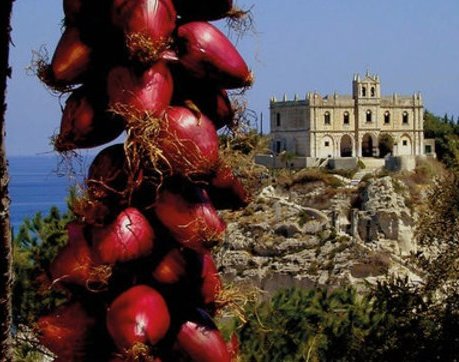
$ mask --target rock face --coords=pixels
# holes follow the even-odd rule
[[[362,210],[358,212],[356,231],[358,238],[335,229],[333,219],[340,218],[342,224],[350,223],[344,213],[350,210],[349,197],[341,199],[338,203],[332,201],[333,209],[321,211],[306,207],[290,201],[289,195],[270,187],[265,188],[255,200],[243,211],[222,213],[228,225],[225,242],[215,255],[217,264],[224,279],[238,283],[249,283],[268,292],[281,288],[293,286],[311,287],[317,285],[345,285],[351,283],[358,287],[384,278],[391,272],[417,279],[415,275],[402,264],[398,258],[391,256],[393,251],[408,250],[412,248],[409,209],[406,208],[403,196],[396,192],[389,177],[372,182],[362,196]],[[381,242],[367,243],[368,240]],[[295,200],[301,202],[299,195]],[[345,228],[350,232],[352,228]]]
[[[413,232],[413,222],[410,209],[406,205],[406,201],[408,194],[405,187],[398,181],[388,176],[381,178],[371,180],[361,196],[362,200],[362,210],[358,212],[358,222],[357,226],[358,234],[362,241],[367,242],[371,241],[376,242],[380,240],[392,240],[397,241],[397,248],[394,252],[401,255],[407,255],[416,249]]]

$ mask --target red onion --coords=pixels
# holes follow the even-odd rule
[[[245,62],[237,50],[231,43],[224,34],[211,24],[204,22],[190,22],[179,27],[177,31],[177,41],[179,49],[179,59],[183,67],[193,75],[199,79],[216,81],[221,88],[236,88],[248,86],[252,84],[253,78]]]
[[[113,264],[117,262],[124,262],[144,257],[150,254],[154,246],[155,234],[153,229],[146,218],[136,208],[127,208],[119,214],[117,218],[111,224],[104,227],[94,227],[91,232],[94,252],[100,262],[106,264]]]
[[[87,181],[86,182],[90,190],[92,197],[107,197],[107,194],[122,194],[127,190],[129,181],[129,172],[123,144],[115,144],[104,149],[96,156],[89,168]]]
[[[222,288],[222,283],[216,267],[212,257],[210,253],[204,253],[202,260],[202,268],[201,275],[202,279],[201,292],[204,304],[213,307],[212,304],[214,304]]]
[[[124,116],[128,116],[140,117],[147,113],[152,116],[160,116],[169,104],[172,96],[173,88],[173,80],[170,72],[164,61],[158,61],[151,67],[141,74],[137,74],[131,69],[124,67],[115,67],[108,74],[108,82],[109,107],[119,112]]]
[[[112,12],[113,23],[121,28],[123,28],[127,34],[132,33],[142,33],[150,37],[153,43],[168,38],[172,33],[175,28],[176,14],[174,6],[170,0],[114,0]]]
[[[120,135],[124,128],[124,123],[121,117],[118,117],[106,111],[102,104],[98,103],[96,98],[88,94],[88,87],[81,87],[72,93],[66,102],[61,121],[60,133],[56,139],[55,144],[56,150],[60,152],[70,150],[77,148],[89,148],[98,146],[111,141]]]
[[[188,21],[204,20],[205,21],[217,20],[226,17],[228,13],[233,7],[233,0],[197,0],[193,1],[187,0],[174,0],[174,4],[180,17],[185,20]]]
[[[197,80],[196,78],[184,76],[183,72],[174,72],[174,93],[172,103],[176,105],[195,105],[199,111],[207,116],[213,123],[216,129],[220,129],[226,125],[231,125],[235,115],[231,102],[226,91],[214,85]]]
[[[166,284],[173,284],[177,282],[186,275],[186,261],[183,255],[179,249],[173,249],[169,251],[159,263],[153,272],[153,276],[158,282]]]
[[[63,361],[81,361],[85,360],[85,348],[87,344],[88,332],[95,324],[95,320],[88,316],[87,314],[79,303],[73,303],[73,304],[62,306],[49,315],[38,318],[37,326],[40,332],[38,337],[41,344],[55,354]]]
[[[220,162],[215,174],[207,188],[207,191],[212,202],[217,209],[230,209],[235,210],[247,206],[250,201],[250,196],[238,178],[234,175],[230,166]]]
[[[63,8],[65,17],[67,24],[75,24],[81,12],[82,4],[83,0],[63,0]]]
[[[127,359],[119,357],[115,357],[109,360],[111,361],[108,362],[122,362],[131,361],[131,359]],[[148,356],[147,362],[162,362],[163,360],[158,357]],[[144,361],[141,359],[139,359],[139,361]],[[55,360],[54,362],[56,362]],[[63,360],[62,362],[64,362]]]
[[[139,54],[151,52],[153,57],[149,60],[156,60],[161,52],[167,48],[170,37],[175,28],[176,16],[175,8],[170,0],[114,0],[112,10],[112,18],[114,25],[124,30],[127,42],[127,45],[131,52]]]
[[[73,85],[81,82],[89,68],[90,64],[91,49],[81,40],[79,31],[76,27],[70,26],[65,29],[65,30],[58,43],[51,64],[51,68],[54,79],[57,83],[65,85]]]
[[[177,338],[177,347],[188,356],[191,361],[202,362],[230,362],[231,358],[224,340],[221,334],[207,315],[205,315],[203,311],[199,312],[205,317],[198,321],[187,321],[181,325]]]
[[[162,152],[173,174],[178,174],[190,177],[194,177],[210,173],[216,166],[218,159],[218,137],[211,121],[203,115],[200,116],[195,114],[187,108],[179,107],[170,107],[167,110],[161,124],[160,132],[156,141],[158,146]]]
[[[109,332],[117,346],[121,350],[128,350],[138,343],[153,345],[159,342],[165,335],[169,329],[170,319],[167,306],[162,296],[154,289],[144,285],[139,285],[131,288],[117,297],[108,309],[107,314],[107,327]]]
[[[50,266],[50,273],[54,281],[77,284],[77,285],[86,286],[92,275],[93,269],[96,265],[93,258],[90,248],[83,233],[84,231],[84,225],[76,223],[71,223],[67,225],[68,235],[68,244],[61,250],[53,261]]]
[[[188,195],[188,201],[182,195],[165,190],[161,191],[155,206],[155,211],[158,218],[165,227],[169,230],[176,241],[186,247],[201,252],[205,252],[206,248],[221,240],[226,226],[213,207],[203,190],[196,188]]]

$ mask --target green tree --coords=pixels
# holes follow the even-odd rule
[[[13,320],[16,331],[16,335],[14,349],[15,359],[19,361],[36,361],[40,354],[41,348],[34,337],[31,327],[36,321],[38,317],[51,311],[58,305],[67,300],[65,293],[54,288],[49,288],[50,284],[48,272],[49,265],[57,254],[58,250],[67,242],[66,225],[72,218],[71,213],[61,213],[56,207],[52,207],[47,215],[43,216],[40,212],[33,217],[25,219],[13,241],[14,247],[14,266],[15,280],[13,292]]]
[[[322,361],[353,360],[355,356],[359,354],[365,337],[378,323],[382,316],[374,312],[368,297],[359,296],[353,288],[339,289],[331,292],[324,289],[308,290],[293,288],[278,292],[270,300],[259,305],[252,306],[248,313],[248,322],[242,326],[239,332],[240,340],[244,341],[242,345],[242,360],[253,361]]]
[[[442,118],[435,115],[426,110],[424,117],[424,136],[427,138],[435,138],[435,151],[439,160],[445,163],[447,166],[452,167],[457,165],[459,161],[458,154],[459,156],[459,127],[452,122],[449,122],[447,114]]]
[[[62,214],[57,207],[52,207],[48,215],[44,216],[39,212],[32,219],[26,218],[20,227],[18,233],[14,238],[14,270],[16,277],[13,300],[14,320],[15,325],[23,324],[28,325],[59,301],[54,299],[58,296],[46,288],[46,281],[48,268],[58,251],[67,242],[66,225],[71,219],[71,215],[67,213]]]
[[[380,157],[385,157],[388,153],[392,153],[393,151],[394,141],[392,137],[388,134],[382,134],[379,139],[379,151]]]

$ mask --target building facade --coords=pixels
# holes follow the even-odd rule
[[[390,96],[382,96],[379,76],[367,73],[365,77],[355,75],[352,84],[352,95],[340,95],[322,96],[316,92],[308,93],[304,100],[297,97],[289,101],[286,96],[280,102],[273,97],[270,102],[270,120],[273,152],[278,153],[288,151],[299,156],[320,158],[335,157],[371,157],[384,156],[388,153],[395,155],[420,155],[424,153],[423,119],[425,115],[421,93],[415,93],[411,96],[401,96],[395,93]]]

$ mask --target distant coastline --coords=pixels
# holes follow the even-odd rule
[[[54,154],[49,155],[44,154],[42,155],[24,155],[8,156],[10,181],[9,188],[9,193],[11,201],[10,215],[12,228],[15,234],[18,230],[23,220],[27,217],[31,218],[39,211],[45,216],[53,205],[63,211],[67,210],[67,205],[66,201],[70,187],[78,182],[81,182],[85,176],[93,156],[85,156],[74,159],[72,161],[64,159]]]

